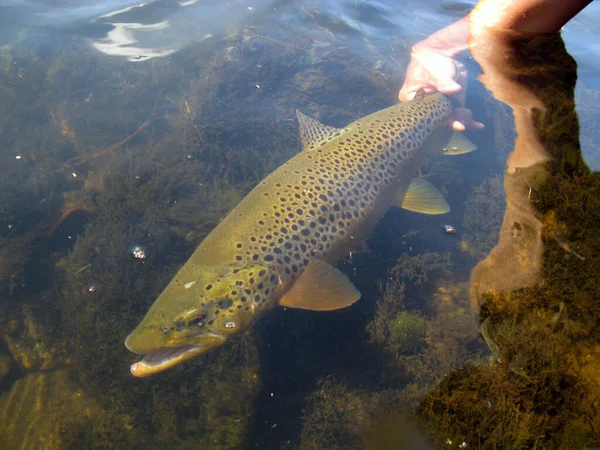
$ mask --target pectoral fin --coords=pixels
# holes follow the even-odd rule
[[[358,301],[361,295],[348,278],[337,269],[325,262],[316,260],[309,264],[291,288],[280,300],[280,305],[287,307],[300,309],[320,311],[328,311],[340,309],[347,307]]]
[[[477,149],[477,146],[461,133],[456,131],[454,131],[451,136],[450,140],[446,146],[443,150],[443,154],[447,156],[451,156],[463,154],[471,152]]]
[[[450,208],[443,196],[432,184],[421,178],[414,178],[411,182],[407,191],[399,206],[404,209],[419,213],[432,215],[443,214],[449,212]]]

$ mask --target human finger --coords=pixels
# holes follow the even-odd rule
[[[403,86],[398,95],[398,99],[402,102],[406,102],[412,100],[416,94],[419,90],[423,90],[425,95],[430,95],[438,91],[433,85],[416,82],[415,83],[407,82]]]
[[[464,131],[468,129],[476,130],[484,128],[484,124],[480,122],[473,120],[472,113],[469,109],[463,108],[456,108],[450,121],[450,125],[453,130],[458,131]]]

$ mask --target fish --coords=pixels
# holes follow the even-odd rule
[[[141,322],[125,340],[128,350],[145,357],[131,366],[131,373],[138,377],[149,376],[206,353],[247,329],[260,317],[277,306],[317,311],[330,311],[348,307],[362,296],[349,279],[333,265],[370,232],[389,208],[395,205],[411,211],[428,214],[442,214],[449,211],[449,206],[441,193],[426,180],[413,177],[427,158],[434,155],[452,155],[466,153],[476,148],[466,137],[453,133],[448,124],[455,106],[452,100],[440,93],[427,96],[421,90],[413,100],[392,106],[359,119],[343,128],[329,127],[297,111],[302,151],[265,178],[209,233],[155,301]]]

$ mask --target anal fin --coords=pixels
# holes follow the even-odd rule
[[[342,272],[325,262],[316,259],[308,265],[289,291],[281,299],[279,304],[286,307],[318,311],[330,311],[348,307],[360,299],[361,295],[352,283]]]
[[[443,149],[443,155],[450,156],[459,155],[471,152],[477,150],[477,146],[465,136],[461,132],[454,131],[451,136],[449,141]]]

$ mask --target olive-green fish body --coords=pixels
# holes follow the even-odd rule
[[[366,235],[393,204],[421,212],[440,213],[447,211],[447,203],[424,181],[411,184],[412,177],[427,156],[441,154],[452,133],[446,124],[453,110],[451,103],[442,93],[426,97],[419,94],[415,100],[379,111],[354,122],[343,129],[328,127],[298,113],[303,151],[277,169],[256,186],[204,240],[151,307],[143,321],[127,339],[126,344],[130,350],[148,356],[131,367],[136,376],[145,376],[165,369],[223,343],[230,336],[244,330],[264,311],[276,305],[317,310],[328,310],[346,307],[360,298],[360,294],[343,274],[330,265],[354,247],[355,243]],[[405,196],[410,187],[416,197],[411,200]]]

